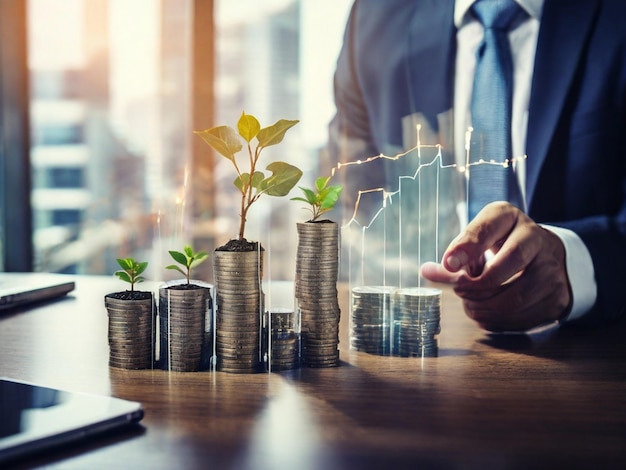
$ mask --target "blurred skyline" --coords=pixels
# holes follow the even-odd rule
[[[115,270],[115,257],[133,256],[152,260],[150,277],[162,277],[160,267],[168,249],[196,239],[207,250],[233,236],[239,209],[232,199],[232,168],[218,158],[200,185],[212,188],[208,200],[201,200],[201,218],[193,219],[189,210],[197,194],[191,192],[191,118],[192,36],[193,2],[185,0],[28,0],[29,60],[33,95],[31,104],[33,132],[32,160],[34,176],[32,198],[37,269],[106,274]],[[251,0],[241,1],[215,0],[215,123],[234,125],[242,109],[257,116],[265,126],[280,118],[299,119],[300,123],[282,145],[268,153],[269,158],[288,160],[305,171],[304,185],[317,176],[320,153],[326,141],[328,125],[333,115],[332,78],[351,0]],[[249,235],[272,247],[271,233],[281,234],[304,216],[300,206],[283,199],[265,198],[255,207]],[[295,238],[286,243],[276,238],[273,255],[280,279],[291,275]]]

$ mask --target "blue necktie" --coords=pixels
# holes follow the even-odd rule
[[[484,37],[477,51],[471,108],[473,130],[470,151],[471,163],[480,160],[502,163],[512,158],[511,131],[511,118],[513,79],[513,67],[508,35],[509,26],[522,10],[514,0],[478,0],[471,8],[484,27]],[[519,186],[511,166],[494,165],[487,162],[470,166],[469,175],[468,202],[468,215],[470,220],[489,202],[500,200],[508,201],[522,208]]]

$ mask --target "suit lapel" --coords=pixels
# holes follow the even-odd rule
[[[407,48],[406,63],[408,86],[410,92],[411,112],[416,113],[423,113],[429,121],[432,130],[437,130],[437,115],[452,108],[454,75],[454,65],[456,45],[453,17],[454,13],[454,0],[423,0],[414,2],[414,8],[405,46]]]
[[[540,172],[545,160],[577,68],[582,50],[586,44],[598,4],[597,0],[571,0],[567,2],[546,1],[543,10],[536,54],[530,102],[527,135],[527,199],[531,205]]]

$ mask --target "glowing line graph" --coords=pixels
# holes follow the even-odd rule
[[[470,126],[466,131],[464,148],[465,154],[464,164],[461,165],[457,163],[443,164],[442,144],[422,144],[420,136],[421,125],[417,124],[416,128],[417,134],[416,145],[409,149],[391,156],[380,154],[363,159],[347,162],[340,162],[331,169],[331,179],[339,171],[351,166],[367,164],[379,160],[397,161],[416,151],[418,164],[415,172],[411,175],[402,175],[398,177],[397,188],[390,191],[380,187],[364,189],[358,191],[351,218],[341,226],[342,230],[357,226],[361,228],[361,258],[362,264],[365,251],[365,233],[383,212],[393,203],[393,197],[401,194],[402,184],[404,180],[418,181],[417,212],[421,214],[422,195],[421,191],[422,185],[420,179],[421,175],[426,168],[436,166],[435,213],[439,215],[440,181],[440,171],[447,169],[455,169],[464,176],[466,182],[465,187],[465,199],[467,203],[469,182],[472,167],[482,165],[492,165],[506,168],[527,158],[527,156],[507,158],[501,161],[479,159],[471,161],[471,138],[473,130]],[[374,193],[381,193],[382,197],[381,206],[371,217],[367,223],[361,224],[357,219],[362,196]],[[421,242],[422,234],[421,219],[417,225],[417,265],[421,266]],[[436,149],[436,155],[428,162],[422,164],[422,149]],[[439,222],[438,215],[435,219],[435,230],[434,237],[436,258],[438,258]],[[399,270],[402,274],[402,231],[400,230],[398,235],[399,239]],[[383,247],[383,278],[385,278],[386,266],[386,243]],[[400,207],[398,225],[402,226],[402,211]],[[385,224],[383,237],[386,238],[386,226]],[[418,286],[422,280],[418,278]]]
[[[348,162],[338,162],[331,170],[331,178],[335,176],[336,172],[346,167],[367,164],[380,159],[394,161],[399,160],[416,151],[418,156],[418,161],[421,162],[421,150],[425,148],[434,148],[438,149],[437,155],[429,162],[424,164],[420,163],[413,175],[403,175],[398,178],[398,189],[393,191],[388,191],[381,187],[375,188],[371,188],[358,191],[354,209],[351,218],[344,224],[342,228],[354,224],[361,225],[356,219],[360,203],[361,197],[366,194],[380,192],[383,194],[383,207],[373,216],[371,221],[362,227],[368,228],[378,215],[385,208],[387,200],[400,192],[400,182],[404,179],[409,179],[416,180],[422,169],[432,166],[437,162],[439,163],[439,170],[443,169],[452,168],[465,175],[466,180],[469,180],[470,174],[470,168],[479,165],[490,165],[499,166],[506,168],[518,161],[524,160],[528,156],[510,158],[506,158],[502,161],[478,159],[472,163],[470,157],[471,147],[470,143],[473,130],[471,127],[467,130],[465,138],[465,148],[466,156],[464,165],[458,165],[457,163],[443,164],[442,157],[442,151],[443,147],[439,144],[422,144],[420,138],[421,125],[417,125],[417,142],[415,146],[407,150],[392,156],[380,154],[366,158]]]

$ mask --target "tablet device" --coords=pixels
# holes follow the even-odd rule
[[[0,311],[7,310],[65,296],[65,295],[75,289],[75,283],[72,279],[65,275],[52,274],[46,273],[0,273]]]
[[[53,447],[71,443],[98,433],[139,422],[143,416],[143,410],[140,403],[109,397],[60,390],[6,378],[0,378],[0,467],[7,461],[37,453]]]

